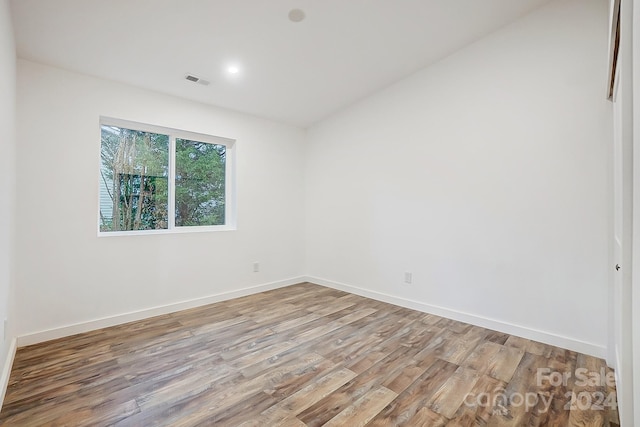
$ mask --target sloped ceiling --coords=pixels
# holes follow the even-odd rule
[[[185,0],[13,0],[11,5],[19,57],[255,115],[303,127],[311,125],[336,111],[429,65],[542,5],[549,0]],[[298,23],[288,19],[291,9],[303,10],[305,18]],[[210,82],[207,86],[184,80],[189,72]],[[237,74],[228,73],[229,66],[237,66]]]

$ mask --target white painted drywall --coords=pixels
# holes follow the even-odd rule
[[[608,235],[610,193],[609,166],[612,137],[611,106],[605,97],[607,70],[607,3],[597,0],[557,0],[438,63],[337,114],[309,130],[306,160],[306,271],[310,276],[522,327],[587,344],[605,355],[607,327]],[[413,284],[403,284],[404,272],[412,272]]]
[[[12,341],[14,282],[14,267],[15,255],[14,251],[15,237],[14,231],[15,219],[15,151],[16,139],[15,128],[16,106],[16,54],[8,0],[0,0],[0,403],[2,402],[13,353]],[[5,318],[8,323],[5,337],[4,323]]]
[[[47,66],[18,60],[18,79],[17,230],[17,275],[18,335],[22,336],[46,330],[233,291],[244,288],[301,276],[303,263],[303,198],[304,132],[297,128]],[[101,115],[236,139],[238,231],[97,238],[99,144],[99,119]],[[256,260],[262,265],[259,274],[251,271]]]

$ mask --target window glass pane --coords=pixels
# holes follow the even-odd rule
[[[175,226],[191,226],[220,225],[225,224],[225,176],[226,150],[225,146],[183,139],[176,139],[175,215]]]
[[[101,125],[100,231],[147,230],[168,228],[168,163],[169,137],[165,135],[110,126]]]

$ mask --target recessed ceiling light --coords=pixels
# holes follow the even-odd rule
[[[295,22],[299,22],[305,19],[305,15],[306,16],[304,11],[300,9],[293,9],[289,12],[288,16],[290,21]]]
[[[240,70],[238,66],[232,65],[227,68],[227,72],[230,74],[238,74]]]

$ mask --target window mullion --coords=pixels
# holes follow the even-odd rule
[[[168,166],[169,170],[168,183],[168,229],[175,229],[175,182],[176,172],[175,168],[176,162],[176,139],[174,135],[170,135],[169,142],[169,162]]]

